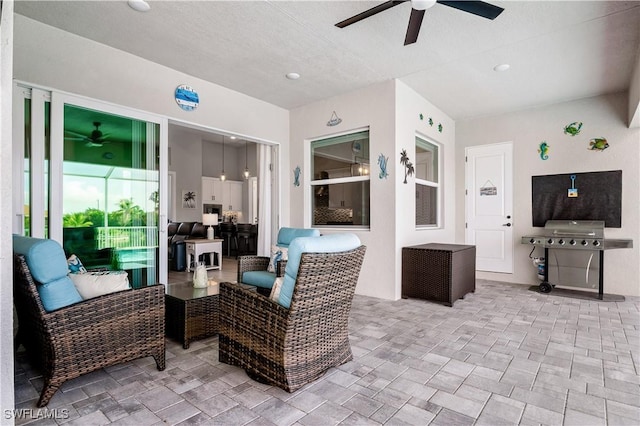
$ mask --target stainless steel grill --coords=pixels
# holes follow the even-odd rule
[[[549,293],[556,284],[566,286],[598,289],[599,298],[603,300],[603,273],[604,251],[610,249],[633,248],[633,241],[629,239],[606,239],[604,235],[605,221],[550,220],[545,223],[543,235],[523,236],[520,243],[544,248],[544,255],[546,264],[544,278],[540,286],[540,290],[545,293]]]
[[[604,221],[583,221],[561,220],[550,220],[545,223],[543,235],[537,236],[523,236],[521,240],[522,244],[529,244],[543,247],[554,248],[592,250],[601,250],[623,248],[632,248],[632,240],[626,239],[604,239]]]

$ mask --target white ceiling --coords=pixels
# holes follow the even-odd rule
[[[640,40],[640,1],[490,1],[506,10],[493,21],[438,4],[426,12],[417,44],[402,46],[411,9],[409,1],[343,29],[336,28],[333,24],[383,2],[377,1],[150,1],[151,11],[144,13],[135,12],[123,1],[49,1],[17,1],[14,8],[17,13],[285,108],[290,109],[389,79],[398,78],[456,120],[517,110],[628,89]],[[509,62],[511,69],[501,73],[493,71],[494,65]],[[286,80],[285,74],[294,71],[303,76],[297,81]]]

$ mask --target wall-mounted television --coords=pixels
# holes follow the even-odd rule
[[[601,220],[605,222],[605,227],[621,228],[622,170],[596,172],[559,174],[554,175],[532,176],[532,226],[537,227],[544,227],[547,220]]]

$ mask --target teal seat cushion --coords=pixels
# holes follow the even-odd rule
[[[320,236],[320,231],[317,229],[299,228],[295,228],[281,227],[278,233],[277,245],[281,247],[289,247],[290,243],[296,238],[303,237],[316,237]]]
[[[274,283],[275,277],[276,279],[276,274],[265,271],[249,271],[242,274],[242,283],[252,285],[258,287],[267,288],[271,289]]]
[[[37,282],[37,287],[43,306],[47,312],[79,302],[83,300],[73,283],[67,275],[69,271],[66,256],[60,244],[54,240],[25,237],[13,234],[13,247],[14,253],[23,255],[33,278]]]
[[[302,253],[332,253],[348,251],[358,248],[361,244],[360,240],[355,234],[345,233],[339,233],[315,237],[300,237],[291,242],[288,249],[288,260],[285,270],[285,274],[278,301],[280,305],[286,308],[290,307],[292,297],[298,272]]]

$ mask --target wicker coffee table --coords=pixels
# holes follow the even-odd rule
[[[212,336],[218,333],[219,325],[219,285],[215,285],[204,288],[194,288],[191,281],[183,283],[167,285],[165,289],[165,313],[166,335],[179,340],[183,342],[183,348],[188,350],[190,342]],[[256,287],[244,284],[240,285],[251,291],[256,291]]]
[[[218,331],[219,303],[219,285],[211,286],[205,288],[194,288],[192,282],[167,285],[165,291],[166,334],[183,342],[183,348],[188,350],[190,342],[215,335]]]

